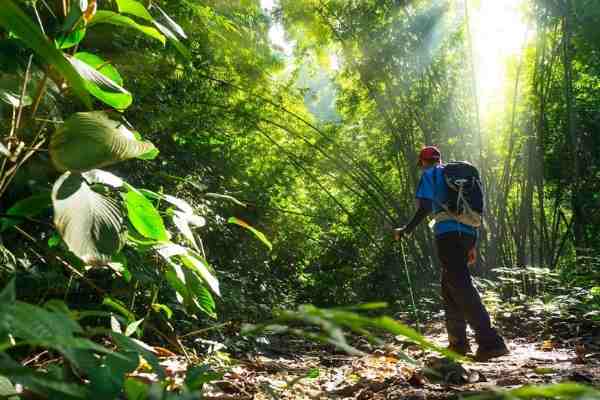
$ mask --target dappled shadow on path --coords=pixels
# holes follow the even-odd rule
[[[383,346],[368,349],[367,355],[359,356],[340,355],[323,348],[317,349],[311,344],[304,353],[296,341],[286,353],[283,342],[279,343],[280,350],[277,354],[247,355],[223,377],[229,382],[229,391],[224,391],[216,384],[207,386],[204,398],[214,400],[251,398],[256,399],[382,399],[445,399],[491,391],[501,388],[513,388],[528,384],[542,384],[569,381],[600,385],[600,348],[588,343],[584,353],[572,341],[563,343],[516,338],[508,342],[511,354],[486,363],[465,362],[461,364],[450,363],[432,353],[423,350],[398,338],[390,337]],[[439,326],[432,326],[427,338],[441,345],[445,345],[445,339]],[[418,364],[411,364],[402,360],[405,353],[416,360]],[[236,393],[230,388],[238,388]]]

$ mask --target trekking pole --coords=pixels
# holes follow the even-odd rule
[[[420,326],[420,322],[418,310],[415,299],[411,280],[410,275],[408,268],[404,243],[401,239],[400,242],[400,246],[404,267],[405,272],[408,284],[409,291],[415,317],[417,330],[420,334],[421,331]]]

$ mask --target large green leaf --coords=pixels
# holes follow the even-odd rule
[[[506,391],[501,393],[505,399],[559,399],[579,399],[583,400],[588,399],[596,399],[600,398],[600,391],[596,390],[595,388],[572,382],[565,382],[551,385],[525,386]],[[484,398],[487,396],[483,395],[476,397],[480,398]]]
[[[159,41],[164,44],[166,43],[165,36],[156,29],[152,27],[140,24],[128,17],[111,11],[103,10],[99,10],[95,15],[88,25],[89,26],[94,26],[92,25],[103,23],[132,28],[144,33],[146,35]]]
[[[92,190],[85,180],[82,175],[66,172],[55,182],[52,194],[52,199],[54,207],[54,221],[56,228],[71,251],[85,262],[92,265],[108,263],[113,255],[119,252],[124,244],[125,238],[121,213],[119,208],[115,201]]]
[[[128,352],[114,353],[106,356],[97,368],[92,368],[85,372],[89,373],[90,387],[94,394],[94,397],[100,399],[114,399],[121,398],[118,394],[122,391],[126,376],[135,370],[139,364],[139,356],[137,352],[127,351]],[[117,353],[119,357],[115,356]]]
[[[165,241],[169,240],[168,234],[166,230],[161,216],[150,200],[145,197],[142,193],[134,189],[127,192],[124,196],[125,203],[127,210],[129,220],[136,230],[145,237],[159,241]]]
[[[53,134],[50,145],[50,153],[53,163],[59,170],[84,171],[116,163],[125,160],[136,157],[154,149],[151,143],[137,140],[132,132],[120,122],[112,120],[103,112],[97,111],[93,112],[77,113],[68,118],[65,123]]]
[[[13,400],[19,400],[19,397],[15,395],[17,394],[16,390],[14,386],[10,380],[4,376],[0,375],[0,398],[2,399]]]
[[[175,264],[171,259],[175,257],[179,258],[187,268],[197,273],[213,292],[221,297],[219,283],[208,264],[201,256],[188,248],[172,243],[168,243],[163,245],[154,247],[157,251],[168,263]]]
[[[0,7],[0,25],[1,25],[21,38],[26,45],[42,57],[58,71],[66,80],[75,94],[79,97],[88,108],[91,108],[91,99],[84,86],[84,82],[72,65],[66,60],[62,53],[53,46],[35,23],[27,16],[23,12],[12,0],[2,0],[2,4]]]
[[[221,296],[220,291],[219,282],[213,274],[209,269],[208,265],[204,259],[190,251],[188,253],[180,256],[185,266],[197,272],[214,293],[220,297]]]
[[[155,192],[147,189],[139,189],[140,192],[144,194],[147,198],[162,201],[166,201],[175,206],[179,209],[186,212],[193,212],[193,209],[190,204],[186,201],[173,196]]]
[[[22,81],[16,76],[5,76],[0,79],[0,99],[6,103],[14,107],[24,106],[28,106],[32,104],[32,99],[27,90],[22,98],[22,102],[21,104],[22,86]]]
[[[212,317],[216,316],[215,311],[214,300],[206,288],[201,277],[195,267],[185,269],[173,258],[188,255],[189,249],[173,243],[169,243],[154,247],[161,256],[162,256],[169,266],[165,273],[165,277],[170,286],[175,290],[177,301],[193,311],[200,310]]]
[[[81,42],[85,36],[86,32],[85,24],[82,20],[78,25],[69,32],[65,33],[61,35],[55,40],[56,46],[60,49],[65,49],[73,47]]]
[[[72,57],[68,57],[70,62],[84,79],[86,89],[95,97],[114,108],[122,111],[131,105],[133,97],[127,90],[122,87],[123,81],[116,68],[99,57],[93,54],[84,52],[79,52]]]
[[[194,235],[191,229],[190,225],[199,226],[203,226],[206,224],[206,220],[202,217],[196,215],[192,213],[182,212],[184,211],[174,210],[172,218],[174,224],[178,229],[181,234],[188,240],[197,251],[200,251]]]
[[[160,364],[158,359],[152,352],[150,346],[138,340],[130,338],[122,334],[121,334],[112,331],[111,336],[113,340],[117,345],[121,351],[137,353],[143,357],[153,369],[156,374],[162,379],[166,377],[164,368]]]
[[[2,306],[14,303],[16,299],[16,289],[15,280],[13,277],[0,293],[0,306]]]
[[[90,394],[85,387],[71,383],[63,382],[53,379],[47,375],[24,366],[16,362],[5,353],[0,353],[0,373],[10,378],[13,382],[21,384],[28,390],[39,394],[46,398],[51,397],[47,394],[53,394],[52,398],[61,398],[61,394],[65,398],[79,398],[84,399],[89,398]]]
[[[117,85],[122,86],[123,84],[123,79],[118,71],[111,63],[106,61],[94,54],[86,52],[79,52],[74,55],[75,58],[84,62],[95,69],[97,71],[101,73]]]
[[[169,285],[175,290],[176,294],[176,298],[178,302],[187,306],[193,303],[190,292],[186,285],[185,275],[181,266],[173,262],[169,262],[169,268],[165,272],[165,277]]]
[[[15,203],[4,213],[8,216],[15,216],[15,218],[5,217],[1,218],[0,232],[4,231],[9,228],[17,225],[24,221],[25,218],[35,216],[40,214],[44,211],[52,206],[52,202],[49,190],[44,192],[30,196]]]
[[[184,271],[186,278],[186,285],[190,294],[193,295],[196,304],[204,313],[213,318],[217,317],[216,310],[215,312],[216,306],[213,297],[201,278],[196,271],[190,270],[189,269]]]
[[[123,387],[127,400],[145,400],[150,398],[150,386],[142,382],[135,378],[127,378],[124,383]]]
[[[133,0],[116,0],[117,6],[120,13],[130,14],[140,18],[152,22],[153,18],[143,4],[137,1]]]

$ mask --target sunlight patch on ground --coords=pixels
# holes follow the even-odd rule
[[[481,0],[477,6],[475,2],[469,1],[469,11],[475,68],[480,105],[481,117],[483,118],[492,111],[504,106],[506,100],[505,95],[505,89],[507,82],[507,63],[510,58],[519,54],[523,47],[525,35],[530,33],[524,19],[522,9],[524,5],[524,0]]]

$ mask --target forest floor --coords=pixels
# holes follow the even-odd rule
[[[600,387],[600,332],[593,331],[568,339],[544,340],[535,334],[507,337],[507,343],[511,351],[509,355],[484,363],[467,362],[455,363],[406,341],[399,337],[387,337],[383,345],[373,346],[357,337],[352,344],[363,351],[363,355],[350,356],[328,347],[289,337],[269,337],[263,346],[241,353],[228,360],[228,371],[220,380],[211,382],[204,387],[204,400],[233,400],[252,399],[261,400],[290,399],[355,399],[359,400],[410,399],[448,399],[484,393],[492,393],[496,390],[514,388],[529,384],[544,384],[571,381]],[[427,339],[441,346],[447,345],[442,323],[433,323],[424,330]],[[406,354],[418,362],[414,365],[402,358]]]

